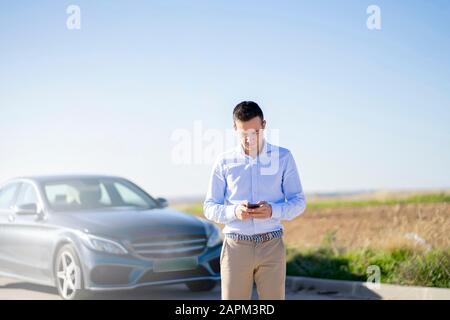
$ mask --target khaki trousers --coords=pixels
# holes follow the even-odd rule
[[[286,262],[285,246],[283,238],[276,238],[263,242],[258,243],[246,240],[234,240],[229,238],[225,238],[223,244],[220,258],[221,272],[221,288],[222,300],[250,300],[252,296],[253,284],[255,281],[259,300],[285,300]]]

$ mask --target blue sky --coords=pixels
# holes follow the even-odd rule
[[[170,159],[174,144],[170,137],[176,129],[193,130],[195,121],[201,121],[204,128],[231,129],[231,111],[240,100],[255,100],[263,108],[270,128],[280,130],[280,144],[294,153],[306,192],[381,189],[449,188],[450,184],[450,3],[446,1],[355,1],[6,1],[0,1],[0,181],[20,175],[62,173],[104,173],[128,177],[156,196],[178,197],[205,194],[211,167],[210,163],[177,165]],[[366,28],[366,9],[372,3],[381,8],[382,30],[371,31]],[[67,8],[72,3],[81,8],[81,30],[66,29]]]

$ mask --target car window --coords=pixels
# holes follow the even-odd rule
[[[125,185],[121,183],[116,182],[115,181],[114,186],[122,199],[124,205],[135,206],[140,207],[144,207],[148,206],[148,204],[141,196],[131,189]]]
[[[45,193],[51,207],[56,210],[75,210],[79,209],[107,207],[112,205],[111,199],[103,183],[96,181],[71,181],[69,182],[63,182],[51,184],[47,184],[45,187]]]
[[[78,178],[55,180],[50,180],[43,183],[44,196],[51,210],[59,212],[115,209],[119,210],[130,209],[127,207],[134,207],[140,210],[146,210],[158,207],[158,203],[144,191],[134,184],[123,179],[97,178],[92,178]]]
[[[5,186],[1,189],[0,190],[0,210],[6,210],[10,208],[18,187],[20,183],[13,183]]]
[[[16,201],[16,206],[20,207],[21,206],[33,204],[38,204],[38,199],[36,191],[33,185],[32,185],[28,183],[23,183],[20,189],[20,192]]]

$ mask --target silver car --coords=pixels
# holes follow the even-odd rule
[[[60,296],[64,299],[76,299],[89,297],[92,291],[131,289],[143,286],[179,283],[184,283],[193,291],[212,290],[220,278],[220,256],[222,244],[221,232],[218,227],[204,219],[167,208],[167,202],[162,198],[155,199],[133,183],[123,178],[103,176],[45,176],[14,179],[0,186],[0,275],[18,278],[31,282],[57,287]]]

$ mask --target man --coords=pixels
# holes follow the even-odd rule
[[[255,102],[245,101],[238,104],[233,111],[234,130],[239,134],[240,145],[235,149],[220,156],[213,169],[206,198],[204,204],[204,214],[206,218],[217,223],[225,224],[223,231],[225,237],[220,258],[222,299],[251,299],[254,281],[256,285],[259,299],[285,299],[286,258],[281,220],[291,220],[301,214],[306,209],[306,202],[295,161],[289,150],[268,143],[264,138],[263,131],[267,125],[262,110]]]

